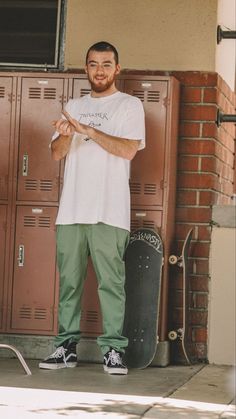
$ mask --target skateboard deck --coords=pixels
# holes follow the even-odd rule
[[[163,246],[161,238],[154,230],[148,229],[138,229],[131,234],[129,244],[126,250],[125,258],[126,274],[126,305],[123,335],[129,338],[129,343],[125,353],[125,361],[128,367],[133,368],[144,368],[148,366],[154,358],[158,341],[157,333],[160,297],[161,285],[161,277],[163,261]]]
[[[190,229],[185,239],[182,250],[181,256],[171,255],[169,258],[169,263],[172,265],[178,264],[176,265],[182,270],[183,288],[183,303],[182,307],[183,311],[183,322],[182,327],[176,330],[170,331],[168,335],[170,340],[174,340],[178,338],[180,339],[184,356],[188,364],[191,364],[191,358],[189,353],[188,346],[187,332],[189,324],[189,263],[189,255],[191,242],[193,231],[193,229]]]

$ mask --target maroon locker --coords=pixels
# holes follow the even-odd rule
[[[4,299],[3,301],[4,295],[4,273],[5,261],[6,241],[6,224],[7,210],[7,206],[5,205],[0,205],[0,257],[0,329],[2,329],[3,325],[3,309]]]
[[[77,98],[82,97],[90,93],[91,89],[90,85],[87,79],[81,78],[77,79],[73,79],[72,96],[73,98]]]
[[[147,228],[154,229],[159,233],[160,233],[162,225],[162,211],[157,211],[142,209],[136,209],[132,208],[131,211],[131,231],[133,231],[140,228]]]
[[[10,331],[43,334],[52,334],[56,332],[57,322],[56,297],[57,299],[56,262],[55,225],[55,220],[57,212],[57,208],[53,207],[34,206],[18,206],[17,211],[14,264],[14,271],[12,291],[12,313],[11,318]]]
[[[12,91],[13,77],[0,77],[0,151],[1,149],[0,156],[0,199],[8,199],[8,192],[9,168],[10,136],[12,127],[11,126],[11,119],[12,97]]]
[[[138,80],[124,80],[124,91],[127,93],[137,97],[143,102],[145,113],[146,137],[146,146],[145,150],[137,153],[131,164],[131,178],[130,182],[131,200],[131,205],[145,207],[150,206],[159,206],[163,204],[164,170],[165,158],[166,124],[166,102],[168,91],[168,86],[166,81],[145,80],[140,79]]]
[[[59,164],[51,159],[51,155],[49,147],[50,139],[54,131],[52,124],[52,120],[57,120],[61,115],[62,105],[64,101],[63,93],[64,79],[52,78],[34,78],[22,78],[21,92],[20,97],[21,105],[20,112],[19,137],[18,185],[17,199],[23,201],[50,201],[57,202],[59,195]]]
[[[146,127],[146,146],[145,150],[138,152],[131,164],[131,178],[130,182],[131,198],[131,229],[133,230],[139,227],[152,228],[156,228],[162,238],[164,247],[164,257],[162,275],[162,279],[161,300],[159,320],[159,331],[158,329],[159,341],[167,340],[168,306],[169,272],[169,265],[168,260],[174,237],[175,215],[176,175],[177,149],[178,125],[179,93],[179,83],[175,78],[171,77],[158,76],[154,77],[145,76],[124,76],[124,91],[140,98],[143,103],[145,111]]]

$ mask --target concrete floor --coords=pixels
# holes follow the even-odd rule
[[[38,361],[34,360],[26,361],[33,375],[26,375],[18,360],[2,358],[0,362],[0,419],[31,419],[42,418],[46,419],[73,418],[133,419],[146,418],[175,419],[228,419],[235,418],[235,372],[233,367],[227,366],[202,365],[184,366],[169,366],[164,368],[150,367],[143,370],[130,370],[128,376],[110,376],[104,373],[101,364],[81,363],[77,368],[52,371],[38,370]]]

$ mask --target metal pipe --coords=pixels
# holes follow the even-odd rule
[[[23,357],[19,351],[14,347],[10,345],[6,344],[0,344],[0,348],[9,349],[13,351],[16,355],[21,364],[25,371],[27,375],[32,375],[32,374]]]
[[[236,39],[236,31],[230,31],[232,30],[223,31],[220,26],[219,24],[217,27],[217,44],[219,44],[220,43],[222,39]]]
[[[217,115],[217,119],[216,121],[218,128],[221,124],[222,123],[227,122],[236,123],[236,114],[225,114],[221,113],[218,109]]]

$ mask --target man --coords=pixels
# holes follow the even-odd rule
[[[127,369],[122,360],[122,356],[129,341],[122,333],[125,305],[125,293],[124,289],[125,273],[123,257],[129,239],[130,217],[129,165],[138,150],[145,147],[144,113],[141,101],[137,98],[118,91],[115,84],[115,80],[120,71],[117,49],[107,42],[98,42],[89,48],[86,58],[86,71],[91,87],[91,94],[78,99],[70,100],[66,106],[65,117],[54,123],[56,131],[51,144],[52,157],[56,160],[66,159],[63,189],[56,223],[57,227],[57,261],[60,274],[59,331],[55,341],[57,348],[55,352],[39,364],[39,368],[52,369],[77,366],[76,345],[80,339],[81,298],[86,272],[88,256],[90,254],[98,281],[98,290],[103,320],[103,335],[96,339],[104,356],[104,370],[110,374],[127,374]]]

